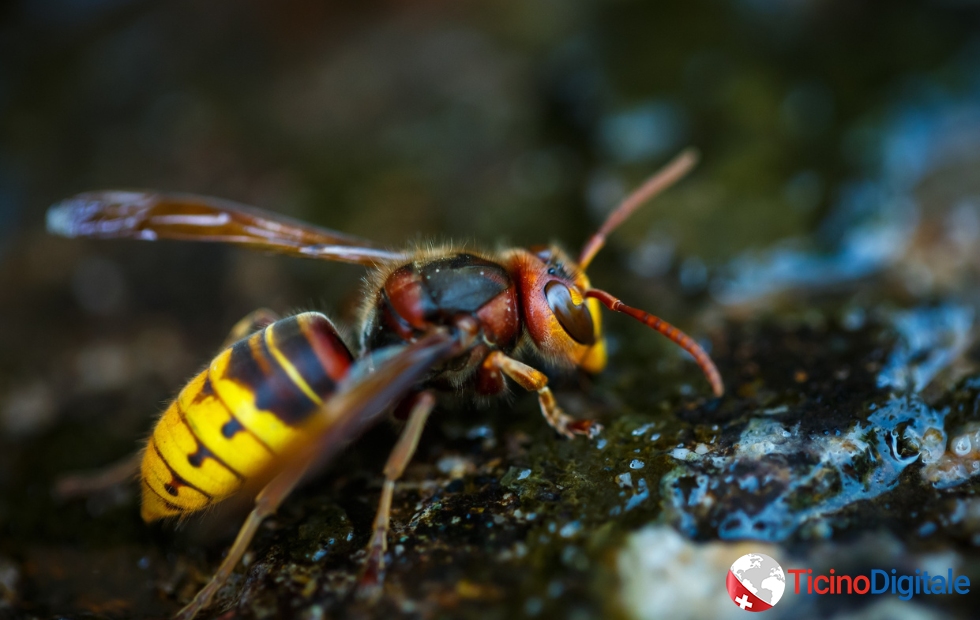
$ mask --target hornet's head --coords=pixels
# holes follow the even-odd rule
[[[554,364],[577,366],[590,373],[600,372],[606,365],[606,349],[601,327],[600,307],[605,306],[611,310],[629,315],[666,336],[692,355],[709,381],[717,397],[725,391],[719,373],[705,351],[692,339],[676,328],[655,316],[626,305],[609,293],[592,287],[585,270],[602,247],[607,236],[642,204],[683,177],[697,162],[697,154],[690,149],[680,155],[631,194],[613,211],[600,228],[586,243],[576,262],[557,246],[539,246],[510,252],[511,273],[515,274],[520,294],[520,301],[529,337],[539,352]]]
[[[528,333],[537,350],[552,363],[562,366],[577,366],[590,373],[599,373],[606,366],[606,349],[601,327],[600,301],[585,297],[592,285],[586,275],[566,253],[556,246],[536,246],[526,250],[515,250],[511,259],[515,263],[519,296]]]

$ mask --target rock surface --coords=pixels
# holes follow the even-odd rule
[[[133,451],[166,401],[212,356],[231,325],[255,307],[321,309],[340,319],[350,342],[361,293],[359,270],[192,244],[86,242],[55,239],[42,231],[45,206],[79,191],[108,187],[144,187],[205,193],[247,202],[397,246],[428,238],[478,239],[484,245],[582,241],[623,194],[687,143],[702,149],[702,168],[617,232],[589,272],[594,283],[677,324],[712,350],[729,392],[715,400],[690,358],[621,316],[606,316],[611,366],[599,377],[556,376],[557,397],[571,414],[599,419],[606,429],[594,440],[557,438],[526,394],[485,406],[451,400],[441,403],[395,496],[388,582],[376,605],[351,598],[380,489],[380,470],[395,437],[391,424],[374,429],[264,523],[245,560],[204,616],[230,618],[725,618],[740,615],[723,586],[729,566],[744,552],[766,553],[789,568],[853,575],[875,569],[964,575],[980,585],[980,357],[976,343],[980,271],[980,50],[970,3],[760,2],[537,2],[340,5],[291,1],[279,3],[22,3],[1,28],[0,90],[0,616],[150,618],[172,615],[210,577],[237,530],[243,505],[173,526],[142,525],[134,488],[125,486],[84,500],[59,503],[50,491],[63,472],[102,466]],[[790,576],[773,618],[973,618],[977,595],[840,597],[794,594]]]

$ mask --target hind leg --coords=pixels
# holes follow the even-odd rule
[[[82,472],[70,473],[60,477],[55,481],[54,492],[55,496],[62,499],[68,499],[98,494],[112,488],[135,480],[138,474],[143,452],[139,451],[103,468]],[[252,312],[235,324],[222,345],[222,350],[249,335],[266,327],[280,318],[274,311],[263,308]]]
[[[134,480],[137,476],[142,458],[142,451],[138,451],[108,466],[94,470],[69,474],[58,478],[55,483],[54,492],[56,496],[62,499],[68,499],[92,495]]]
[[[308,469],[310,460],[296,460],[265,486],[256,497],[255,506],[244,522],[233,544],[215,574],[205,587],[199,591],[192,601],[175,616],[175,620],[191,620],[200,611],[209,605],[213,597],[225,583],[244,554],[263,520],[274,513],[299,482]]]
[[[260,330],[277,321],[281,318],[278,314],[271,310],[264,308],[260,308],[250,313],[237,322],[232,328],[222,345],[222,349],[226,348],[238,341],[255,332]]]

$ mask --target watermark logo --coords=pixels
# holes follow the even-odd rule
[[[765,611],[776,605],[783,595],[786,588],[786,572],[793,576],[792,588],[795,595],[894,595],[905,602],[915,597],[935,594],[948,595],[955,594],[968,595],[972,586],[969,576],[956,573],[951,566],[945,570],[932,568],[933,573],[923,569],[914,569],[914,575],[894,569],[873,568],[867,573],[850,574],[841,573],[830,567],[825,574],[806,568],[790,568],[785,571],[778,562],[765,554],[751,553],[740,557],[732,565],[726,579],[727,590],[733,603],[743,610],[754,612]]]
[[[872,569],[869,575],[860,574],[856,575],[838,574],[832,567],[827,574],[814,574],[813,569],[796,569],[792,568],[787,571],[794,576],[794,593],[799,594],[804,590],[806,594],[827,595],[855,594],[862,595],[894,594],[902,601],[909,601],[916,595],[947,594],[969,594],[971,585],[969,577],[955,574],[953,568],[948,568],[945,574],[930,575],[928,571],[916,569],[913,574],[899,574],[897,570]]]
[[[777,604],[785,591],[785,573],[779,563],[767,555],[756,553],[742,555],[733,563],[727,577],[727,590],[734,604],[746,611],[757,612],[768,610]]]

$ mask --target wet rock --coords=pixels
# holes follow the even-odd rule
[[[349,326],[361,300],[360,270],[189,244],[91,243],[50,238],[40,228],[46,204],[87,188],[132,186],[208,193],[259,205],[393,245],[444,238],[477,240],[489,247],[563,239],[574,247],[622,197],[675,149],[691,142],[703,152],[700,169],[619,230],[589,271],[594,282],[686,329],[711,349],[729,389],[724,399],[712,399],[688,357],[639,326],[609,316],[610,368],[598,378],[554,375],[557,397],[569,413],[601,420],[606,430],[593,441],[559,439],[542,421],[535,400],[522,392],[489,407],[440,405],[395,496],[386,588],[375,606],[352,599],[393,433],[378,428],[295,494],[263,525],[247,556],[203,618],[590,618],[741,614],[724,594],[724,572],[741,550],[766,551],[785,565],[828,569],[953,567],[977,581],[980,540],[980,393],[975,336],[978,266],[978,50],[971,9],[959,3],[698,2],[622,2],[458,4],[243,3],[230,15],[223,3],[93,3],[66,13],[26,7],[2,26],[16,63],[0,77],[0,398],[0,595],[15,615],[153,617],[172,614],[208,580],[233,539],[240,515],[195,538],[186,524],[146,527],[138,518],[137,493],[125,487],[86,501],[57,503],[49,492],[61,473],[111,463],[136,448],[164,402],[210,359],[232,323],[256,306],[325,310]],[[772,617],[973,617],[969,596],[856,602],[787,594]]]
[[[949,303],[934,307],[922,307],[890,313],[886,320],[893,326],[900,338],[898,345],[894,348],[878,376],[878,386],[897,392],[921,392],[938,373],[952,364],[972,342],[971,330],[974,324],[974,309],[967,306]]]
[[[681,619],[714,618],[722,619],[743,617],[744,612],[732,603],[727,591],[719,585],[724,583],[732,562],[737,558],[748,553],[778,554],[774,545],[754,543],[695,543],[668,526],[648,526],[629,535],[617,555],[616,566],[620,582],[619,599],[626,615],[637,620],[652,620],[666,617]]]

